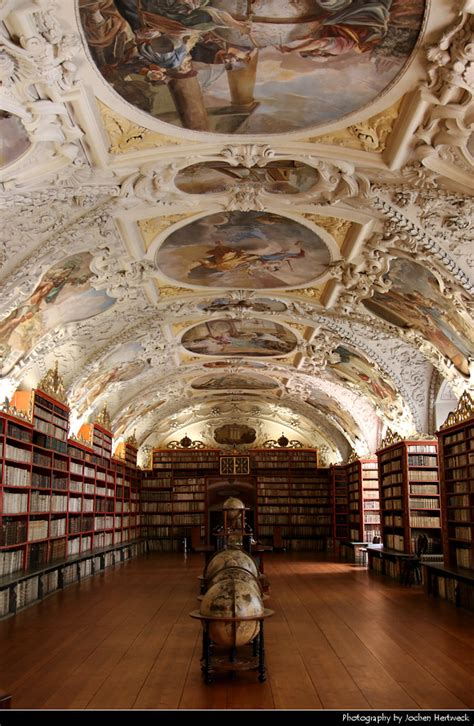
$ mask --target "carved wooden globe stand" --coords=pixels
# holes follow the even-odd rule
[[[190,613],[191,617],[200,620],[202,625],[202,645],[201,668],[205,682],[212,683],[214,673],[218,671],[232,673],[239,671],[258,670],[258,680],[262,682],[266,680],[264,630],[264,620],[273,614],[272,610],[264,608],[260,586],[256,577],[250,573],[243,579],[236,579],[236,568],[229,568],[226,576],[222,573],[221,578],[212,584],[202,598],[200,610]]]

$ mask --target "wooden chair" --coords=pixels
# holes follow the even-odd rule
[[[428,539],[425,534],[420,534],[417,539],[416,544],[415,554],[405,559],[402,566],[401,579],[401,583],[408,586],[412,584],[422,584],[422,573],[421,562],[422,555],[426,554],[428,547]]]

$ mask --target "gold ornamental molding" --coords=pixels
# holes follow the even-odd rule
[[[325,285],[321,288],[306,288],[296,289],[285,291],[285,294],[290,294],[293,296],[299,296],[303,297],[308,298],[313,301],[320,301]]]
[[[103,125],[108,136],[110,145],[108,151],[115,155],[124,154],[130,151],[135,151],[149,149],[154,149],[160,147],[185,144],[196,143],[161,134],[136,124],[118,114],[103,103],[97,100],[99,111]]]
[[[403,440],[399,433],[392,430],[388,427],[384,438],[382,439],[381,446],[382,449],[391,445],[395,443],[401,442]]]
[[[301,335],[303,338],[305,332],[310,326],[298,323],[295,323],[291,321],[286,321],[286,325],[292,329],[298,331]]]
[[[67,406],[67,397],[63,379],[58,370],[58,362],[56,361],[54,368],[49,369],[37,385],[37,389],[42,391],[59,401],[65,403]]]
[[[125,443],[128,444],[132,445],[133,447],[137,447],[136,430],[134,430],[132,434],[126,438]]]
[[[308,221],[322,228],[330,234],[335,240],[341,249],[352,223],[351,221],[339,218],[309,213],[302,213],[301,216]]]
[[[290,440],[282,433],[278,439],[269,439],[263,442],[263,448],[271,449],[288,448],[288,449],[303,448],[303,443],[298,440]]]
[[[183,438],[178,441],[177,440],[171,441],[167,444],[167,449],[205,449],[205,444],[200,440],[192,440],[186,433]]]
[[[96,423],[102,426],[109,431],[111,431],[111,418],[105,403],[102,408],[96,417],[95,422]]]
[[[383,111],[373,116],[364,122],[357,123],[339,131],[329,134],[308,138],[309,143],[321,143],[333,145],[376,153],[381,153],[385,150],[388,139],[393,129],[395,122],[398,117],[401,103],[401,98],[394,105]]]
[[[159,297],[164,299],[166,298],[181,297],[184,295],[189,295],[196,291],[185,288],[170,286],[165,286],[161,287],[158,281],[155,279],[156,288],[159,294]]]
[[[145,249],[148,250],[148,249],[155,238],[160,234],[173,225],[187,218],[195,216],[196,212],[189,212],[185,213],[175,214],[144,219],[137,222],[145,245]]]
[[[190,318],[186,321],[172,324],[173,332],[178,333],[183,330],[183,329],[188,328],[195,323],[197,319],[192,319]]]
[[[350,453],[347,459],[347,463],[352,463],[358,461],[360,457],[359,456],[355,450],[355,449],[352,448]]]
[[[461,423],[473,417],[474,415],[474,399],[466,390],[462,395],[454,412],[450,412],[445,422],[440,427],[440,431],[456,424]]]

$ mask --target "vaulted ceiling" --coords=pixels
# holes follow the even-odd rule
[[[1,207],[0,256],[0,396],[10,398],[16,388],[32,388],[56,361],[66,384],[74,431],[107,404],[117,442],[134,433],[143,452],[184,436],[215,446],[215,428],[240,422],[255,429],[257,445],[281,435],[321,448],[327,463],[375,450],[387,426],[405,436],[434,430],[435,399],[455,398],[472,385],[473,336],[472,309],[474,146],[473,3],[447,0],[307,0],[283,1],[117,0],[33,0],[21,4],[6,0],[0,3],[0,203]]]

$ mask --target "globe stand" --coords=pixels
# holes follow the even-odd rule
[[[201,669],[205,683],[208,684],[212,683],[214,674],[218,672],[227,672],[231,674],[239,671],[258,670],[258,681],[262,683],[266,680],[265,653],[264,626],[264,620],[274,614],[273,610],[265,609],[262,615],[236,618],[203,615],[198,611],[191,612],[190,616],[201,621],[203,627],[202,644]],[[209,634],[209,629],[212,622],[227,623],[232,623],[233,642],[231,646],[227,648],[214,644]],[[237,623],[244,621],[258,621],[258,632],[251,642],[245,645],[236,646]]]

